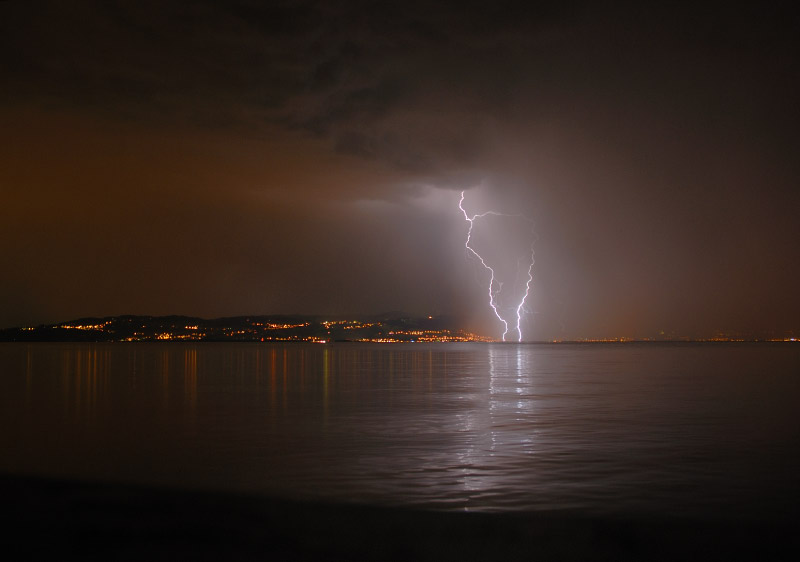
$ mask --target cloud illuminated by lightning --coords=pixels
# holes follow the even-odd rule
[[[470,244],[474,226],[476,220],[487,216],[518,217],[531,223],[530,219],[518,214],[511,215],[490,211],[470,216],[463,207],[466,192],[462,191],[459,203],[459,207],[469,225],[465,246],[468,251],[479,260],[483,267],[490,272],[489,293],[489,304],[497,318],[503,323],[504,329],[501,340],[506,341],[506,336],[510,330],[508,321],[500,313],[495,298],[502,290],[503,283],[496,279],[495,271]],[[517,341],[522,341],[521,321],[525,302],[529,294],[532,281],[532,270],[534,262],[533,241],[531,247],[530,261],[527,265],[527,279],[525,283],[525,291],[523,296],[516,308],[516,324],[514,329],[517,333],[518,337]],[[499,285],[495,291],[495,284]],[[518,269],[520,264],[518,260]]]

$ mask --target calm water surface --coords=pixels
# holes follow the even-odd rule
[[[499,344],[366,345],[164,344],[0,344],[0,471],[254,492],[278,496],[463,510],[530,510],[575,509],[595,513],[636,512],[725,516],[793,514],[800,495],[800,344],[651,344],[533,345]]]

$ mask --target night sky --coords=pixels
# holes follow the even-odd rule
[[[800,332],[800,81],[798,77],[797,20],[790,16],[790,3],[754,3],[743,11],[733,3],[654,4],[457,2],[172,2],[143,0],[82,2],[5,0],[0,6],[0,328],[116,314],[186,314],[206,317],[279,313],[345,314],[390,311],[457,315],[488,336],[501,331],[486,302],[487,273],[464,250],[467,224],[457,206],[462,189],[469,212],[523,213],[536,223],[535,261],[525,336],[532,339],[711,334],[720,330],[779,336]]]

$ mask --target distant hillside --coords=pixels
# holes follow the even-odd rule
[[[395,312],[383,314],[354,317],[329,317],[300,315],[241,316],[211,319],[183,316],[139,316],[129,315],[98,318],[83,318],[57,324],[14,328],[0,330],[0,341],[13,342],[101,342],[146,341],[297,341],[313,342],[352,341],[395,342],[437,341],[492,341],[492,339],[462,331],[453,317],[420,317]]]

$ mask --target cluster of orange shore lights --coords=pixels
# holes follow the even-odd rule
[[[310,322],[251,322],[249,326],[236,328],[224,327],[212,333],[197,325],[173,326],[171,330],[156,332],[138,331],[121,341],[201,341],[212,335],[232,339],[251,338],[265,342],[299,342],[328,343],[332,341],[330,329],[344,330],[348,334],[347,341],[358,342],[385,343],[475,342],[499,342],[497,338],[488,337],[462,330],[422,330],[418,329],[406,330],[392,329],[380,335],[368,337],[357,332],[382,327],[382,322],[364,322],[357,320],[327,320],[319,323],[328,331],[328,336],[291,334],[287,335],[271,335],[270,331],[293,330],[312,327]],[[697,338],[679,337],[666,340],[662,338],[637,338],[624,336],[609,338],[585,338],[569,340],[553,339],[549,343],[619,343],[669,341],[714,342],[739,342],[752,341],[775,342],[797,342],[799,338],[791,337],[758,339],[754,340],[724,333],[719,333],[709,338]],[[96,324],[73,324],[69,323],[52,326],[53,328],[102,331],[108,329],[112,320]],[[35,327],[27,327],[22,330],[35,330]]]

